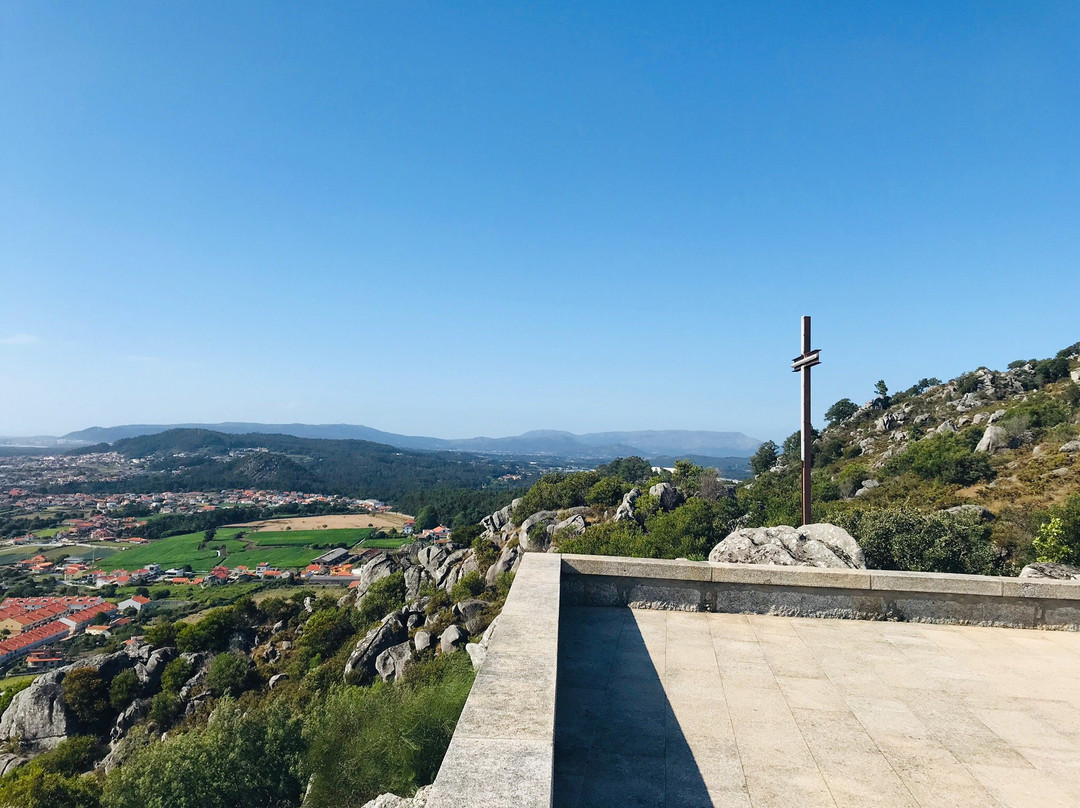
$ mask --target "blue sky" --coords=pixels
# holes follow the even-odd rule
[[[787,364],[798,351],[799,315],[812,314],[824,363],[815,373],[817,414],[841,396],[866,401],[878,377],[897,390],[929,375],[948,378],[975,367],[1049,355],[1080,338],[1080,11],[1075,2],[645,3],[9,3],[0,12],[0,434],[55,434],[95,424],[233,420],[361,423],[392,431],[453,437],[512,434],[530,429],[720,429],[779,439],[797,427],[798,383]]]

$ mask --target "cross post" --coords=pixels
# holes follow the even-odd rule
[[[811,367],[820,364],[820,349],[811,349],[811,316],[803,316],[801,321],[802,353],[792,361],[792,371],[802,373],[801,422],[802,494],[802,524],[811,524],[811,470],[812,448],[811,405]]]

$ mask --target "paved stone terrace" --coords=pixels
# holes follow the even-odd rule
[[[1080,633],[783,617],[564,606],[561,616],[555,746],[555,808],[739,806],[745,808],[840,806],[855,808],[920,806],[1077,808],[1080,804]]]

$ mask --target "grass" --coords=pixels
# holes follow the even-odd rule
[[[349,545],[368,537],[375,531],[371,528],[344,528],[340,529],[279,531],[261,531],[248,534],[247,538],[259,546],[319,546],[328,547],[335,544],[342,543]]]
[[[11,564],[39,555],[43,555],[47,558],[54,561],[63,556],[73,556],[85,558],[89,564],[92,551],[96,560],[107,558],[115,553],[117,549],[110,547],[100,547],[95,545],[93,551],[84,547],[68,546],[60,548],[51,548],[44,551],[36,547],[4,548],[0,550],[0,566]]]
[[[305,547],[258,547],[229,554],[225,563],[230,567],[245,565],[253,569],[259,562],[266,562],[274,567],[283,568],[302,568],[308,565],[312,560],[325,552],[325,550]]]
[[[196,585],[180,585],[168,583],[152,585],[148,587],[152,597],[155,593],[168,591],[168,601],[188,601],[203,605],[218,605],[233,602],[241,596],[263,591],[272,591],[265,582],[248,582],[224,584],[211,587],[204,587]],[[120,601],[135,595],[136,587],[121,587],[117,589],[116,600]],[[283,593],[290,593],[292,589],[283,589]]]
[[[33,535],[41,539],[54,538],[58,533],[67,531],[71,528],[63,527],[55,527],[46,529],[34,530]]]
[[[399,538],[367,539],[362,540],[357,547],[363,548],[380,549],[396,549],[413,541],[412,537],[401,537]]]

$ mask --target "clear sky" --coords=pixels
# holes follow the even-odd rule
[[[817,417],[840,396],[866,401],[879,377],[898,390],[927,375],[948,378],[975,367],[1049,355],[1080,338],[1080,6],[1075,2],[657,2],[99,3],[8,0],[0,5],[0,435],[56,434],[96,424],[227,420],[361,423],[386,430],[451,437],[513,434],[530,429],[718,429],[777,439],[797,429],[798,382],[787,365],[799,351],[799,315],[812,314],[824,362],[815,372]]]

